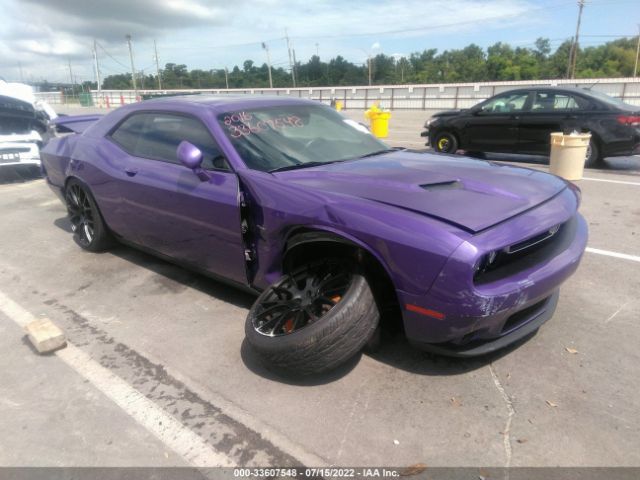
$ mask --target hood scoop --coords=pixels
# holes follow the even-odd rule
[[[421,188],[427,191],[457,190],[465,188],[462,183],[458,180],[453,181],[449,181],[434,183],[420,185]]]

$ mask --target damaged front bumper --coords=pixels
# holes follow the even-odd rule
[[[473,239],[476,245],[483,245],[482,250],[487,251],[499,242],[502,229],[520,229],[526,224],[531,226],[562,223],[555,240],[544,247],[512,264],[508,264],[500,274],[490,273],[481,282],[469,271],[478,249],[466,242],[451,256],[438,278],[425,295],[416,295],[398,291],[399,300],[404,307],[403,314],[406,337],[410,342],[424,349],[452,356],[472,356],[486,354],[506,346],[532,333],[553,316],[557,303],[559,288],[577,269],[587,243],[588,231],[585,219],[578,213],[569,193],[565,193],[518,218]]]

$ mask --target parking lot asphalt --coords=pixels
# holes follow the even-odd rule
[[[0,259],[0,334],[2,367],[0,374],[0,431],[13,441],[0,446],[0,465],[178,465],[222,461],[237,465],[413,465],[420,462],[431,466],[640,466],[640,400],[637,395],[640,331],[640,204],[640,161],[636,158],[619,160],[630,168],[590,170],[579,184],[583,192],[582,212],[590,225],[589,248],[576,274],[564,285],[556,315],[534,336],[500,354],[473,360],[446,359],[413,350],[401,336],[386,337],[379,352],[361,355],[335,373],[301,382],[274,376],[262,367],[243,341],[243,322],[254,297],[122,245],[102,254],[86,253],[73,243],[64,208],[41,180],[0,185],[2,255]],[[105,373],[98,380],[63,354],[37,356],[26,342],[14,316],[19,307],[35,317],[48,316],[64,330],[71,344]],[[136,391],[149,402],[133,408],[121,399],[122,388]],[[175,423],[173,430],[194,445],[176,442],[154,423]],[[518,158],[516,163],[545,170],[544,164]],[[391,143],[404,144],[405,138],[392,133]],[[408,136],[409,127],[395,126]]]

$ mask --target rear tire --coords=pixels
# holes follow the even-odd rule
[[[441,132],[436,135],[434,139],[433,146],[434,150],[441,153],[447,153],[452,154],[456,152],[458,148],[458,142],[456,138],[452,133],[448,132]]]
[[[65,188],[65,201],[67,208],[68,217],[71,223],[72,232],[74,233],[74,241],[82,248],[89,251],[96,252],[102,251],[109,247],[112,242],[112,238],[106,226],[95,201],[89,189],[81,181],[74,179],[70,179]]]
[[[585,168],[592,168],[596,166],[602,162],[602,159],[600,151],[597,140],[592,137],[590,141],[589,145],[587,149],[587,155],[585,161]]]
[[[346,265],[344,259],[331,259],[311,263],[295,270],[270,286],[258,298],[249,312],[245,326],[246,340],[270,370],[296,376],[305,376],[327,372],[340,366],[361,351],[374,334],[379,322],[379,314],[375,300],[366,278],[352,266]],[[338,293],[334,290],[322,292],[327,276],[321,273],[328,263],[333,268],[341,268],[349,279],[346,288]],[[314,313],[322,312],[328,307],[327,311],[313,318],[304,314],[307,308],[313,308],[322,307]],[[332,305],[324,299],[333,295]],[[300,318],[304,324],[298,328]],[[318,290],[317,299],[312,298]],[[307,303],[301,303],[307,297]]]

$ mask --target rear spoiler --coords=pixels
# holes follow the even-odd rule
[[[55,128],[58,133],[82,133],[90,126],[102,117],[102,114],[94,114],[90,115],[59,116],[51,121],[51,123]]]

